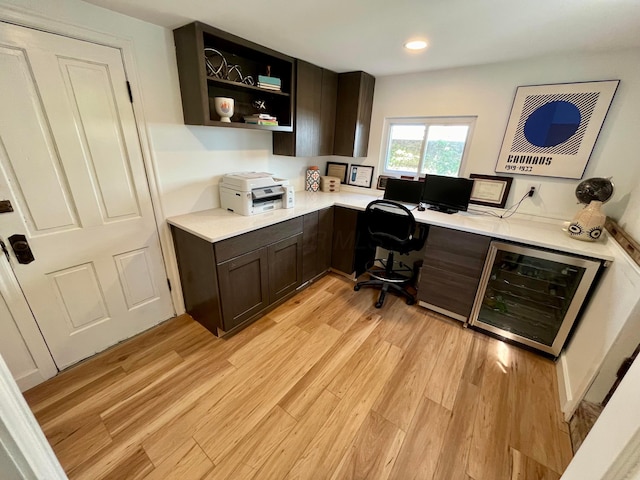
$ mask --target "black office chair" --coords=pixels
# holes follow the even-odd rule
[[[370,262],[366,271],[370,276],[370,280],[358,282],[354,287],[355,292],[364,287],[371,287],[382,288],[375,306],[381,308],[388,291],[396,292],[405,297],[408,305],[415,303],[415,296],[406,289],[407,285],[413,278],[413,267],[394,260],[395,252],[403,254],[419,250],[423,247],[427,236],[428,226],[422,224],[418,225],[416,233],[416,222],[412,213],[402,204],[388,200],[376,200],[369,203],[366,208],[364,222],[372,246],[384,248],[389,251],[387,258],[376,259]]]

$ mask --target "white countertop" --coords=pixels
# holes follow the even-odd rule
[[[613,261],[614,257],[608,243],[612,241],[606,233],[598,242],[586,242],[570,238],[562,229],[562,222],[533,220],[514,217],[502,219],[478,213],[464,212],[448,214],[428,210],[421,212],[414,210],[413,214],[418,222],[425,223],[517,242],[600,259]],[[377,196],[346,192],[335,193],[309,192],[296,192],[295,207],[291,209],[282,209],[250,216],[243,216],[221,209],[212,209],[168,218],[167,222],[212,243],[277,223],[334,205],[360,210],[364,210],[369,202],[382,196]]]

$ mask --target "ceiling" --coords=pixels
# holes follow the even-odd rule
[[[363,70],[378,76],[497,62],[570,52],[599,52],[640,46],[640,0],[311,0],[230,1],[226,0],[86,0],[91,3],[171,29],[197,20],[284,53],[339,72]],[[403,48],[403,43],[412,38],[425,38],[431,46],[421,53],[410,53]]]

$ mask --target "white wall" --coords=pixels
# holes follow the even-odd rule
[[[610,267],[607,268],[582,316],[574,334],[557,362],[557,369],[561,409],[568,420],[592,383],[602,366],[609,351],[625,325],[633,318],[634,312],[640,303],[640,269],[620,247],[612,241],[611,250],[615,257]]]
[[[638,400],[640,396],[640,358],[633,364],[609,403],[603,411],[562,476],[562,480],[617,480],[621,479],[636,480],[640,479],[640,409],[638,409]]]
[[[583,178],[598,176],[612,176],[617,189],[615,196],[605,207],[605,212],[615,218],[620,218],[629,199],[629,194],[640,179],[640,163],[637,159],[637,153],[640,149],[640,116],[637,107],[640,103],[640,51],[638,49],[605,54],[577,54],[498,64],[378,78],[376,82],[368,157],[362,160],[364,164],[375,165],[378,173],[384,118],[398,116],[478,116],[469,154],[469,160],[464,173],[493,174],[517,86],[527,85],[617,79],[621,82]],[[540,195],[522,204],[519,212],[561,219],[571,219],[579,209],[573,192],[579,180],[572,180],[516,175],[508,204],[522,197],[529,182],[541,182]]]

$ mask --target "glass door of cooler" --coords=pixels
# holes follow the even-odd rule
[[[600,262],[583,258],[499,242],[492,241],[469,322],[469,324],[556,356],[559,354],[599,269]]]

